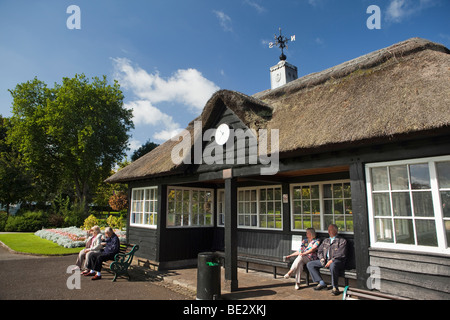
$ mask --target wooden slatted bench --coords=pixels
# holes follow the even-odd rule
[[[363,290],[354,288],[350,288],[349,286],[346,286],[343,293],[343,297],[342,300],[410,300],[410,299],[402,297],[386,294],[376,291]]]
[[[273,268],[273,277],[276,278],[277,274],[277,267],[286,268],[290,269],[291,261],[285,261],[281,258],[265,256],[256,256],[244,254],[238,254],[237,260],[246,263],[246,271],[248,274],[249,267],[249,263],[253,263],[258,264],[272,266]],[[217,254],[221,259],[225,259],[225,254],[221,251],[216,251],[215,254]]]
[[[128,269],[131,264],[134,257],[135,252],[139,250],[139,246],[132,244],[124,244],[120,243],[119,253],[115,254],[114,260],[109,266],[109,270],[115,275],[112,281],[115,282],[118,276],[127,275],[129,281],[131,280],[128,271]],[[104,266],[107,266],[107,262],[104,262]]]

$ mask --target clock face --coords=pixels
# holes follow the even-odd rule
[[[227,124],[221,124],[216,130],[215,136],[215,140],[218,145],[224,145],[228,139],[230,135],[230,129]]]
[[[275,76],[276,83],[277,81],[278,83],[281,79],[281,74],[278,72]]]

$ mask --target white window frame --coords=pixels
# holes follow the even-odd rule
[[[294,189],[297,187],[309,186],[309,187],[317,185],[319,186],[319,194],[320,218],[320,224],[322,229],[316,229],[316,233],[318,231],[326,232],[329,225],[325,225],[325,199],[330,199],[324,197],[324,193],[323,186],[329,184],[345,184],[350,183],[350,179],[342,179],[340,180],[316,181],[290,184],[290,206],[291,214],[290,212],[291,226],[291,231],[304,231],[307,229],[299,229],[295,228],[294,207]],[[354,234],[354,230],[352,231],[339,231],[340,234]],[[343,211],[344,221],[346,216]],[[351,198],[341,198],[344,199],[351,200]],[[354,221],[352,213],[352,220]]]
[[[158,186],[152,186],[149,187],[132,188],[131,199],[130,212],[130,216],[129,220],[130,224],[130,227],[137,227],[155,229],[157,228],[158,204]],[[142,214],[142,222],[145,218],[146,213],[153,216],[153,224],[140,223],[132,222],[134,214]],[[142,191],[143,196],[143,200],[138,200],[142,208],[142,211],[136,213],[134,209],[139,205],[137,204],[135,205],[134,193],[137,191]],[[146,190],[154,190],[153,193],[156,197],[153,199],[146,199]],[[148,201],[148,208],[154,207],[154,210],[152,211],[145,212],[146,205],[144,204]]]
[[[214,189],[206,188],[187,187],[179,186],[167,186],[167,195],[166,226],[168,228],[209,228],[214,227],[214,221],[215,221],[214,217],[215,213],[214,206]],[[175,226],[169,225],[169,194],[170,190],[174,190],[189,191],[189,202],[188,225]],[[192,197],[193,191],[207,191],[211,193],[211,223],[207,225],[199,225],[193,224],[193,220],[192,201]]]
[[[265,230],[274,231],[283,231],[283,214],[282,189],[282,185],[265,185],[261,186],[245,187],[237,188],[237,192],[236,196],[237,198],[237,204],[238,208],[237,209],[238,228],[241,229]],[[260,227],[261,217],[262,213],[260,213],[260,204],[261,206],[260,191],[262,189],[268,189],[270,188],[272,189],[279,188],[281,192],[280,204],[281,204],[280,216],[281,218],[281,227],[277,228]],[[251,226],[239,225],[239,216],[246,215],[248,213],[239,213],[239,191],[246,191],[249,190],[256,190],[256,226]],[[266,215],[268,214],[263,214]],[[275,219],[274,222],[275,224]]]
[[[441,204],[440,191],[447,191],[447,189],[439,189],[437,174],[436,163],[441,162],[450,161],[450,156],[440,156],[438,157],[432,157],[375,163],[366,164],[366,186],[368,203],[369,225],[371,247],[422,252],[430,252],[450,254],[450,247],[447,247],[446,232],[444,222],[450,218],[444,218]],[[411,200],[411,206],[412,216],[406,217],[413,220],[413,225],[415,244],[409,244],[395,243],[395,232],[394,219],[402,219],[402,217],[390,215],[385,217],[392,220],[393,243],[377,241],[376,231],[376,227],[373,204],[372,178],[371,173],[371,168],[405,165],[423,164],[427,162],[429,170],[431,189],[437,240],[438,247],[419,245],[417,243],[417,235],[415,225],[415,221],[423,219],[426,220],[431,220],[430,217],[420,217],[414,216],[413,202]],[[389,196],[392,197],[392,193],[390,180],[388,175],[388,190],[378,190],[378,192],[389,192]],[[392,200],[390,203],[392,213]]]

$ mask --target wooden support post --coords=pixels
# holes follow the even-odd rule
[[[234,177],[227,177],[225,180],[225,289],[231,292],[238,290],[237,267],[237,179]]]
[[[351,162],[349,173],[350,173],[352,200],[353,219],[354,229],[354,246],[356,266],[357,276],[357,287],[365,289],[368,276],[367,269],[369,265],[369,253],[368,249],[370,245],[369,236],[369,232],[366,189],[364,165],[358,159]]]

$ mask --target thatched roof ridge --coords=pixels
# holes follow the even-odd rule
[[[266,128],[280,130],[280,153],[287,152],[306,153],[319,148],[336,148],[340,145],[371,143],[377,139],[392,140],[419,132],[450,128],[450,51],[443,46],[421,39],[414,38],[364,56],[317,74],[305,77],[265,94],[255,96],[274,107],[273,116]],[[293,135],[293,129],[297,134]]]
[[[355,71],[369,69],[381,64],[393,58],[405,57],[420,51],[427,50],[433,50],[446,53],[450,53],[449,49],[442,45],[422,38],[412,38],[370,53],[348,61],[325,70],[315,73],[307,75],[278,88],[264,91],[254,94],[253,97],[262,100],[275,98],[287,94],[291,94],[302,89],[319,85],[331,79],[337,79],[345,77]]]
[[[423,39],[413,38],[344,63],[332,68],[299,79],[273,90],[268,90],[249,96],[235,91],[221,90],[215,93],[206,104],[202,114],[196,120],[201,120],[204,130],[215,126],[225,106],[233,111],[247,127],[257,130],[262,128],[279,130],[279,147],[280,155],[316,152],[320,150],[358,144],[369,144],[379,140],[392,140],[409,135],[446,130],[450,133],[450,50],[441,45]],[[108,182],[123,182],[185,172],[189,165],[175,165],[171,159],[171,151],[178,142],[169,140],[106,180]],[[194,120],[185,130],[193,138]]]

